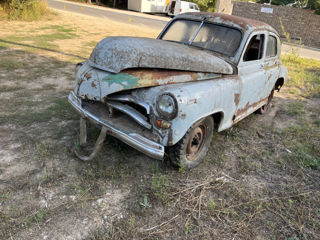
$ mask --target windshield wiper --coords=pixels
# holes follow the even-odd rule
[[[189,45],[191,45],[194,40],[199,32],[201,28],[204,23],[204,21],[202,21],[198,28],[193,37],[189,42]]]

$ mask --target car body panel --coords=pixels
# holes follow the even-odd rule
[[[206,51],[173,42],[156,39],[133,37],[108,37],[97,44],[87,62],[93,67],[113,73],[118,73],[125,69],[140,68],[149,68],[166,69],[199,72],[233,74],[233,66],[209,51]]]

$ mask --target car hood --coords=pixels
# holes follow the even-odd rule
[[[181,44],[157,39],[130,37],[108,37],[99,42],[93,51],[88,61],[89,64],[93,67],[113,73],[118,73],[125,69],[138,68],[151,68],[177,70],[197,72],[217,73],[226,74],[233,74],[233,67],[223,59],[216,56],[211,52],[195,48]]]

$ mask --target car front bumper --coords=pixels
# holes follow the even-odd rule
[[[88,119],[99,126],[103,126],[107,128],[107,134],[111,135],[115,137],[141,152],[153,158],[161,160],[164,156],[164,146],[143,136],[132,129],[132,132],[129,127],[125,130],[118,127],[116,123],[108,120],[108,118],[102,118],[97,116],[94,111],[90,111],[90,108],[84,108],[81,100],[73,91],[69,94],[68,99],[69,103],[79,112],[81,116]]]

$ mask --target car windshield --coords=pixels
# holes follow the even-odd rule
[[[195,21],[189,20],[175,20],[169,27],[166,31],[160,38],[164,40],[177,42],[210,50],[228,56],[234,56],[234,55],[240,44],[241,39],[242,35],[240,30],[233,28],[221,25],[204,22]]]

